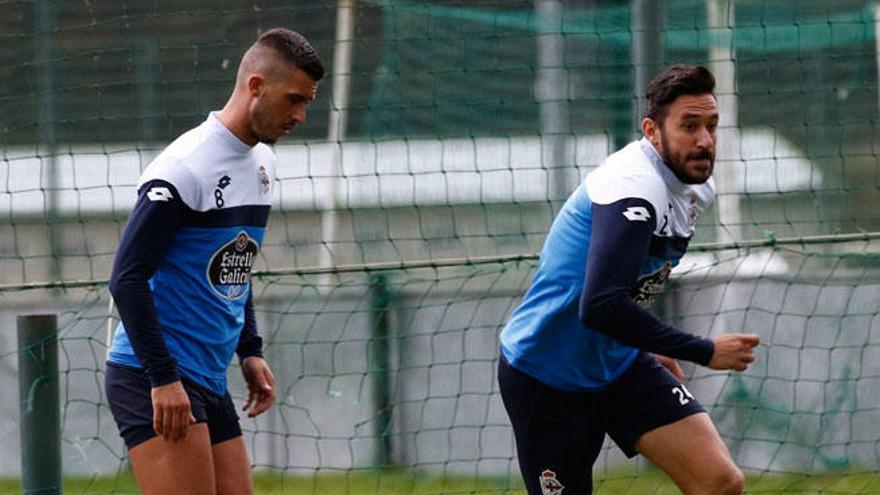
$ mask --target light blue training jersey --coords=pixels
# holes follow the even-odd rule
[[[702,184],[692,185],[681,182],[663,161],[649,141],[642,139],[609,156],[602,165],[591,173],[568,199],[555,219],[546,239],[532,283],[521,304],[513,313],[500,335],[502,353],[513,367],[554,388],[576,392],[601,390],[622,375],[636,358],[640,348],[622,343],[614,332],[633,331],[647,336],[627,338],[645,350],[660,350],[692,360],[705,361],[712,351],[711,342],[687,335],[644,314],[633,314],[631,319],[619,319],[626,324],[651,326],[643,329],[616,328],[615,314],[602,316],[603,332],[584,325],[595,305],[582,307],[579,303],[584,295],[585,282],[596,276],[587,292],[601,295],[605,285],[624,287],[639,306],[631,305],[615,311],[642,313],[662,288],[672,268],[678,264],[694,231],[696,220],[714,199],[714,184],[712,179]],[[603,251],[601,259],[590,258],[591,246],[600,241],[613,244],[617,238],[624,239],[634,228],[644,231],[644,242],[634,242]]]
[[[275,154],[262,142],[253,147],[241,142],[212,113],[203,124],[181,136],[165,149],[144,171],[139,181],[139,199],[122,238],[111,283],[121,318],[109,355],[109,361],[125,365],[146,368],[155,385],[175,378],[173,370],[219,394],[226,391],[226,372],[246,324],[246,308],[250,303],[250,274],[262,242],[271,205],[275,168]],[[137,282],[148,277],[149,295],[138,291]],[[143,364],[139,357],[152,362]]]

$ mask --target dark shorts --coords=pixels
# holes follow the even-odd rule
[[[105,374],[105,390],[110,408],[126,446],[130,449],[145,441],[157,436],[153,429],[153,414],[150,382],[142,369],[122,365],[108,361]],[[198,423],[207,423],[212,445],[237,437],[242,434],[234,404],[229,393],[220,396],[186,378],[182,378],[182,382],[191,404],[192,413]]]
[[[529,494],[535,495],[563,493],[582,494],[592,493],[592,466],[599,454],[607,433],[628,457],[636,456],[635,444],[644,433],[705,410],[681,383],[649,354],[641,353],[629,370],[606,389],[595,393],[570,393],[557,390],[511,367],[502,354],[499,364],[498,375],[501,394],[514,430],[520,467]]]

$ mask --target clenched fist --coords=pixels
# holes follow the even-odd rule
[[[707,366],[712,369],[719,370],[730,370],[743,371],[747,369],[748,365],[755,360],[753,349],[759,344],[760,340],[759,336],[755,334],[746,334],[732,333],[718,336],[713,339],[714,345],[714,353],[710,361]]]

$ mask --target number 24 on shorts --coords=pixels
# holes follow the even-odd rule
[[[682,384],[671,389],[671,393],[677,396],[680,404],[683,405],[688,404],[692,400],[696,398],[692,395],[686,387]]]

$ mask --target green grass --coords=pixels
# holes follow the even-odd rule
[[[394,495],[486,495],[494,494],[525,495],[519,479],[499,478],[447,477],[421,474],[413,471],[399,471],[369,472],[358,472],[297,476],[285,476],[279,473],[261,473],[256,475],[254,481],[256,495],[364,495],[371,494]],[[133,476],[128,474],[115,478],[64,478],[64,495],[79,494],[112,494],[139,493]],[[21,482],[17,479],[0,479],[0,495],[22,493]]]
[[[810,476],[806,475],[762,474],[747,474],[745,494],[760,495],[880,495],[880,472],[862,473],[849,472]],[[676,495],[681,493],[670,480],[661,472],[657,470],[641,471],[637,477],[632,471],[607,474],[604,478],[596,483],[595,495]]]
[[[520,479],[457,477],[428,475],[412,471],[401,470],[376,472],[366,471],[299,476],[284,476],[280,473],[261,473],[255,476],[255,493],[262,495],[509,495],[525,495]],[[880,472],[870,473],[844,473],[813,476],[772,474],[749,475],[745,493],[765,495],[783,494],[788,495],[880,495]],[[631,470],[603,472],[602,478],[596,481],[596,495],[672,495],[680,493],[660,471],[644,469],[637,473]],[[81,478],[64,478],[64,494],[139,494],[132,475],[126,474],[118,477],[89,479]],[[22,490],[19,479],[0,479],[0,495],[20,494]]]

